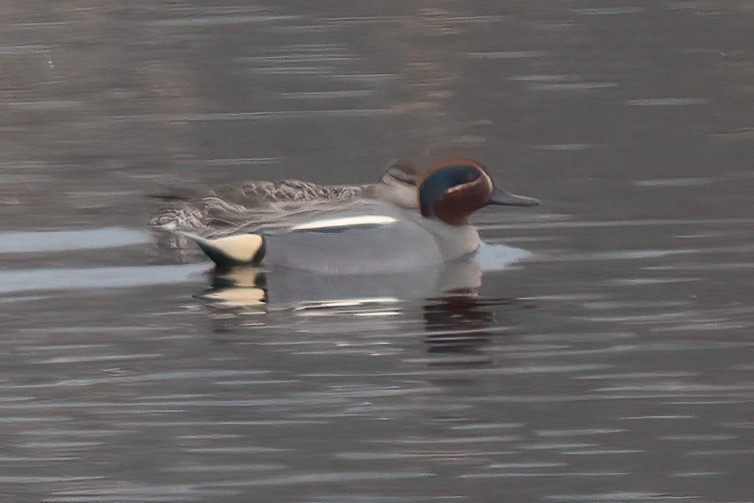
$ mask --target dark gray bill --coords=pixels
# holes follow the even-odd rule
[[[494,187],[492,196],[490,200],[490,204],[520,206],[535,206],[540,204],[539,200],[534,198],[512,194],[505,191],[497,187]]]

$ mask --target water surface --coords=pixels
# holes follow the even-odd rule
[[[178,3],[5,2],[0,9],[5,28],[0,35],[0,307],[0,496],[9,501],[203,501],[378,502],[515,501],[550,502],[751,501],[754,495],[752,284],[753,94],[754,10],[745,2],[597,2],[586,0],[513,4],[405,1],[380,4],[314,2]],[[486,243],[524,251],[503,267],[487,267],[485,255],[468,267],[407,279],[316,280],[293,275],[271,278],[263,289],[255,277],[217,278],[207,263],[157,246],[145,225],[169,196],[193,197],[218,184],[293,177],[324,183],[368,183],[394,158],[425,164],[451,154],[479,158],[507,188],[545,201],[536,209],[482,211],[474,218]]]

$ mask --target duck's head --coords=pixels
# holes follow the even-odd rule
[[[424,217],[437,219],[451,225],[463,225],[468,223],[469,216],[475,211],[490,204],[518,206],[534,206],[540,204],[537,199],[509,193],[495,186],[490,176],[482,165],[474,160],[462,158],[442,161],[430,167],[418,186],[418,196],[421,213]]]

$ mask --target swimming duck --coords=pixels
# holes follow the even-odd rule
[[[470,214],[488,205],[534,206],[540,203],[536,199],[509,193],[495,186],[489,174],[481,164],[471,159],[451,159],[434,164],[417,181],[416,200],[419,212],[402,205],[375,199],[362,199],[336,208],[332,207],[307,216],[283,229],[236,234],[214,239],[186,233],[218,267],[249,265],[276,268],[280,267],[329,274],[373,274],[383,272],[415,271],[426,267],[460,259],[473,255],[479,247],[480,241],[477,231],[469,222]]]

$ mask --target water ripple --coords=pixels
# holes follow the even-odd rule
[[[147,231],[116,227],[93,229],[78,229],[54,231],[32,232],[0,232],[0,253],[34,253],[111,248],[127,246],[141,245],[151,242],[151,237]]]

